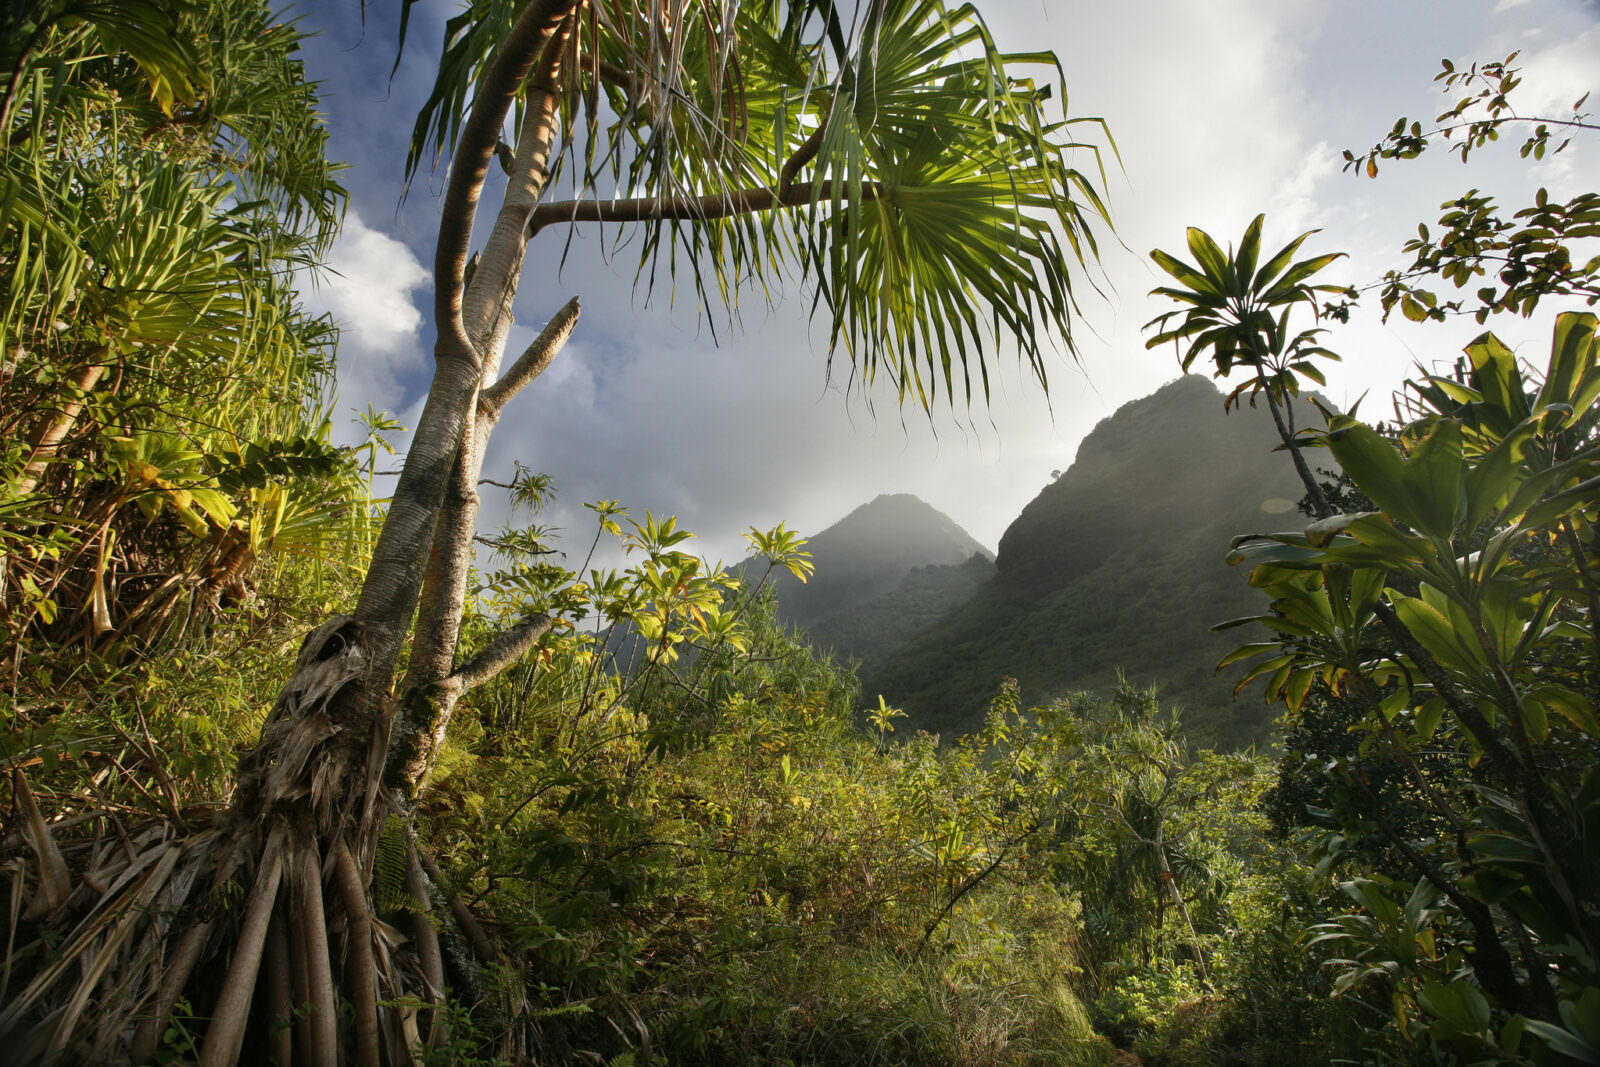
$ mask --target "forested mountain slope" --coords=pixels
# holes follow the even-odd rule
[[[830,648],[842,656],[859,658],[909,637],[917,627],[932,621],[963,600],[992,572],[992,553],[946,515],[911,494],[882,494],[806,541],[816,571],[804,584],[787,571],[775,571],[767,580],[777,591],[779,621],[804,628],[821,648]],[[748,560],[741,569],[753,582],[760,579],[766,564]],[[886,615],[875,602],[882,598],[891,607]]]
[[[1248,696],[1233,704],[1231,678],[1213,675],[1215,662],[1238,642],[1233,635],[1207,633],[1210,624],[1261,609],[1260,597],[1222,561],[1233,535],[1295,522],[1290,512],[1300,493],[1293,469],[1273,448],[1277,441],[1266,412],[1247,408],[1224,414],[1220,392],[1204,377],[1186,376],[1120,409],[1086,436],[1072,465],[1026,507],[1002,537],[994,576],[968,602],[863,668],[864,689],[910,711],[913,725],[950,735],[974,728],[1002,677],[1017,677],[1028,700],[1112,684],[1119,666],[1133,682],[1158,684],[1165,699],[1185,705],[1190,733],[1200,743],[1241,744],[1260,739],[1268,716],[1264,706]]]

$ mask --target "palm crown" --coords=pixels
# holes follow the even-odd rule
[[[1057,90],[1032,76],[1061,74],[1051,54],[1002,54],[971,5],[950,9],[935,0],[879,0],[860,9],[848,26],[833,3],[686,4],[672,13],[585,1],[569,5],[542,67],[544,86],[557,94],[563,132],[552,167],[557,179],[535,212],[529,228],[587,220],[645,224],[639,263],[640,278],[689,276],[699,299],[710,305],[735,302],[742,286],[766,288],[786,265],[797,266],[830,318],[829,349],[844,346],[866,385],[882,372],[905,400],[925,407],[989,394],[990,352],[1002,336],[1015,337],[1020,356],[1042,383],[1052,336],[1068,343],[1076,304],[1069,262],[1083,266],[1097,254],[1097,230],[1106,220],[1100,148],[1069,133],[1079,123],[1105,130],[1099,119],[1049,119],[1045,107]],[[407,175],[454,144],[463,127],[466,105],[526,4],[479,0],[449,24],[439,76],[416,124]]]

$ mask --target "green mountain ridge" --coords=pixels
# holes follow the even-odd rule
[[[995,576],[995,563],[990,556],[979,551],[960,564],[932,564],[912,569],[893,587],[865,601],[834,611],[805,627],[815,645],[867,664],[892,651],[972,598]]]
[[[1238,642],[1236,635],[1207,632],[1218,621],[1259,611],[1265,603],[1224,560],[1231,539],[1241,533],[1293,526],[1300,488],[1288,460],[1274,452],[1276,437],[1267,412],[1245,408],[1225,416],[1221,394],[1205,377],[1187,376],[1121,408],[1086,436],[1072,465],[1026,507],[1002,537],[993,578],[894,648],[864,655],[860,673],[867,702],[880,695],[911,713],[910,725],[949,736],[975,728],[1003,677],[1015,677],[1028,701],[1042,701],[1077,689],[1108,689],[1121,669],[1133,682],[1158,685],[1163,702],[1183,704],[1190,735],[1197,743],[1229,747],[1263,741],[1270,714],[1258,696],[1232,700],[1233,676],[1216,677],[1213,665]]]

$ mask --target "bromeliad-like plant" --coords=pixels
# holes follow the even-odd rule
[[[1291,332],[1289,316],[1303,306],[1317,314],[1319,293],[1346,293],[1346,287],[1309,280],[1344,253],[1328,253],[1296,261],[1294,255],[1315,230],[1302,234],[1261,263],[1262,214],[1248,225],[1236,252],[1231,245],[1225,253],[1211,236],[1194,226],[1188,229],[1188,247],[1196,262],[1191,265],[1157,248],[1150,257],[1183,287],[1164,286],[1151,291],[1187,306],[1156,317],[1144,327],[1158,330],[1146,343],[1147,350],[1171,342],[1179,351],[1180,366],[1187,372],[1202,357],[1209,359],[1215,377],[1222,379],[1240,367],[1250,375],[1225,397],[1225,410],[1246,397],[1252,406],[1264,396],[1283,444],[1290,452],[1299,474],[1317,498],[1321,493],[1298,447],[1292,400],[1299,393],[1301,377],[1325,385],[1317,359],[1337,360],[1338,356],[1316,343],[1322,330],[1315,328]]]

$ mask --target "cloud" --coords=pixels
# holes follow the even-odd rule
[[[430,280],[430,274],[403,243],[367,226],[353,211],[328,262],[333,274],[329,284],[331,310],[344,325],[360,334],[364,343],[374,347],[387,346],[415,334],[422,321],[421,312],[413,305],[410,293]]]
[[[1520,45],[1535,89],[1534,64],[1550,64],[1563,108],[1578,96],[1573,75],[1594,76],[1593,4],[1577,17],[1547,3],[1463,8],[1458,19],[1386,0],[1357,0],[1337,9],[1307,0],[1143,0],[1139,3],[982,0],[997,42],[1006,51],[1056,50],[1064,66],[1069,114],[1105,116],[1122,156],[1106,158],[1106,187],[1118,234],[1101,242],[1109,300],[1079,284],[1084,310],[1075,336],[1083,368],[1055,359],[1049,400],[1002,354],[992,409],[927,421],[880,388],[874,414],[843,391],[849,368],[841,356],[831,387],[824,377],[826,326],[808,323],[809,293],[796,283],[775,286],[772,307],[752,296],[737,327],[719,318],[716,345],[688,297],[672,309],[666,267],[653,298],[633,288],[637,236],[608,262],[596,250],[616,233],[589,226],[565,266],[558,265],[565,233],[547,232],[531,250],[508,360],[568,296],[581,294],[585,310],[566,353],[509,408],[492,445],[486,475],[503,480],[514,458],[555,478],[560,498],[544,521],[565,528],[577,564],[594,530],[582,501],[617,497],[634,512],[677,513],[711,556],[741,555],[740,529],[783,521],[814,533],[881,492],[913,491],[993,547],[1009,520],[1070,459],[1081,436],[1122,403],[1151,392],[1178,372],[1171,347],[1146,352],[1140,325],[1171,307],[1145,294],[1164,281],[1145,256],[1153,246],[1181,252],[1188,224],[1234,242],[1256,212],[1267,211],[1266,245],[1275,249],[1305,229],[1324,227],[1301,254],[1349,249],[1329,280],[1369,282],[1400,262],[1399,247],[1447,196],[1478,185],[1509,203],[1525,201],[1531,171],[1506,141],[1464,169],[1441,145],[1417,161],[1387,165],[1377,182],[1338,173],[1338,148],[1370,146],[1402,114],[1426,118],[1442,109],[1433,74],[1440,56],[1501,57]],[[409,118],[427,95],[437,54],[426,51],[446,14],[441,3],[430,31],[415,30],[399,79],[386,81],[393,54],[380,42],[374,63],[348,52],[359,24],[345,12],[342,35],[309,43],[329,65],[310,73],[338,80],[336,130],[351,159],[355,211],[336,262],[350,287],[321,286],[325,306],[349,325],[340,353],[344,407],[378,403],[407,420],[427,377],[426,272],[402,242],[430,246],[438,179],[421,178],[387,236],[364,225],[391,212]],[[1329,338],[1347,361],[1333,368],[1327,394],[1346,404],[1370,386],[1373,412],[1414,359],[1457,353],[1464,336],[1396,321],[1378,328],[1371,308],[1369,329]],[[1567,167],[1578,181],[1595,171],[1578,144],[1544,168]],[[485,530],[505,517],[498,491],[485,488]]]
[[[341,329],[338,357],[339,407],[363,409],[369,404],[380,410],[400,411],[408,402],[408,384],[424,365],[420,332],[425,318],[415,303],[419,289],[426,293],[432,276],[404,243],[368,226],[354,208],[347,213],[344,228],[328,260],[328,270],[301,291],[309,309],[330,314]],[[354,432],[341,425],[340,432]]]
[[[1289,171],[1267,202],[1266,212],[1280,232],[1298,234],[1325,224],[1326,202],[1320,191],[1320,182],[1339,173],[1338,155],[1326,141],[1321,141],[1302,152],[1297,166]]]
[[[1526,51],[1518,58],[1524,83],[1517,88],[1516,103],[1522,113],[1551,118],[1570,117],[1573,104],[1585,94],[1600,91],[1600,65],[1596,64],[1595,57],[1600,54],[1600,26],[1595,26],[1580,34],[1536,51]]]
[[[503,479],[514,458],[555,478],[560,498],[546,520],[586,547],[590,525],[582,501],[617,497],[641,517],[645,509],[673,514],[702,535],[699,550],[726,558],[743,554],[738,530],[784,522],[812,534],[881,492],[914,492],[993,547],[1009,521],[1072,456],[1079,436],[1122,403],[1151,391],[1179,372],[1170,350],[1146,353],[1139,327],[1155,313],[1143,294],[1158,282],[1143,256],[1149,247],[1181,248],[1185,224],[1205,225],[1226,241],[1260,210],[1271,210],[1269,239],[1281,242],[1320,222],[1315,204],[1335,156],[1324,144],[1313,149],[1297,64],[1322,16],[1315,4],[1225,0],[1203,12],[1186,3],[1164,2],[1157,13],[1109,4],[1037,26],[1037,3],[991,7],[991,22],[1001,48],[1053,47],[1063,54],[1073,115],[1104,114],[1123,152],[1123,171],[1108,153],[1107,181],[1123,247],[1113,240],[1104,243],[1113,298],[1107,304],[1083,284],[1084,311],[1077,337],[1084,365],[1053,360],[1049,399],[1002,353],[991,408],[938,416],[931,427],[919,410],[898,411],[892,391],[879,387],[870,413],[860,395],[845,396],[849,367],[842,354],[826,382],[825,324],[808,325],[809,298],[797,287],[783,287],[770,311],[756,297],[741,328],[720,331],[715,346],[690,305],[669,310],[664,292],[650,300],[628,291],[633,265],[626,252],[609,267],[581,241],[559,276],[542,259],[562,238],[552,233],[534,247],[527,278],[552,281],[536,298],[518,301],[523,321],[511,352],[573,291],[583,294],[584,312],[569,348],[506,416],[492,445],[486,474]],[[485,499],[486,527],[505,516],[491,489]],[[1139,48],[1107,49],[1105,41],[1141,40]],[[1167,31],[1148,34],[1151,17]]]

